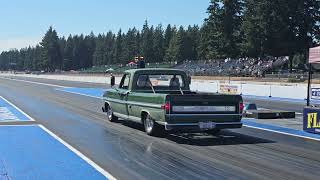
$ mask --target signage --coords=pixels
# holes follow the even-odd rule
[[[309,63],[320,63],[320,45],[319,47],[311,48],[309,50]]]
[[[303,118],[303,130],[307,132],[314,133],[320,133],[320,108],[305,107],[304,109]]]
[[[311,99],[316,99],[320,100],[320,88],[311,88]]]
[[[219,92],[223,94],[239,94],[238,91],[238,85],[234,85],[220,84]]]

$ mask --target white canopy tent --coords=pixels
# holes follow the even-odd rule
[[[310,87],[312,72],[311,73],[312,67],[311,69],[311,64],[319,64],[320,62],[320,46],[312,48],[309,49],[309,70],[308,85],[307,92],[308,90],[307,95],[307,106],[311,105],[310,104]]]
[[[309,63],[320,63],[320,46],[312,48],[310,48],[309,51]]]

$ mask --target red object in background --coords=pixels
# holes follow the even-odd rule
[[[129,62],[128,65],[136,65],[136,63],[134,62]]]

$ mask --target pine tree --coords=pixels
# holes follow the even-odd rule
[[[103,46],[104,51],[102,52],[104,52],[103,57],[103,64],[106,65],[106,64],[109,65],[113,64],[114,60],[113,58],[113,54],[115,42],[115,37],[114,35],[110,30],[105,37],[104,39]]]
[[[73,39],[71,35],[69,35],[69,37],[67,39],[64,50],[64,56],[62,68],[64,70],[69,70],[73,69],[72,63],[73,55]]]
[[[43,60],[41,65],[42,67],[43,68],[49,71],[53,71],[56,69],[61,69],[62,65],[62,58],[58,41],[59,39],[57,34],[55,30],[50,26],[49,30],[48,30],[40,43],[40,44],[42,47],[42,56]]]
[[[208,48],[207,57],[212,59],[217,58],[234,57],[239,56],[240,50],[239,44],[240,44],[242,37],[240,32],[240,28],[242,21],[241,17],[242,11],[242,0],[212,0],[207,10],[209,16],[204,25],[206,26],[207,38],[204,38],[209,41],[207,42]]]
[[[169,46],[169,44],[173,35],[174,31],[174,27],[173,29],[170,24],[168,24],[164,34],[164,46],[165,50],[167,50]]]
[[[91,32],[89,36],[86,36],[84,40],[85,42],[85,46],[87,51],[87,55],[86,59],[85,68],[87,68],[92,67],[93,63],[93,55],[96,47],[95,40],[95,36],[93,32]]]
[[[153,37],[154,29],[152,25],[150,29],[147,21],[145,21],[145,25],[144,23],[143,28],[141,34],[141,48],[142,56],[144,56],[146,61],[149,62],[154,62],[153,45]]]
[[[181,34],[178,33],[174,27],[174,32],[170,41],[169,46],[166,52],[165,57],[165,61],[170,62],[178,62],[182,60],[181,49]]]
[[[164,41],[162,25],[160,23],[156,28],[153,35],[153,52],[154,62],[162,62],[164,58],[164,52],[165,54],[164,45]]]
[[[98,34],[97,38],[96,39],[96,43],[95,41],[96,46],[93,56],[93,66],[98,66],[103,64],[104,48],[104,35]]]
[[[113,50],[114,58],[114,63],[118,64],[121,63],[125,63],[122,60],[123,47],[122,47],[123,45],[123,41],[121,28],[118,32],[116,37],[114,51]]]

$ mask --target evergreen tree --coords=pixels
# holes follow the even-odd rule
[[[49,30],[48,30],[40,43],[40,44],[42,47],[42,56],[43,60],[41,66],[41,68],[43,68],[49,71],[53,71],[56,69],[61,69],[62,65],[62,58],[58,41],[59,39],[55,30],[50,26]]]
[[[114,52],[115,38],[114,34],[110,31],[109,31],[106,36],[103,43],[104,52],[103,57],[103,64],[107,64],[109,65],[113,64],[114,61],[113,56]]]
[[[93,63],[93,55],[96,47],[95,40],[95,36],[92,31],[90,34],[90,35],[85,37],[85,39],[84,39],[87,52],[86,62],[85,65],[86,68],[92,67]]]
[[[147,21],[145,21],[141,34],[141,50],[142,54],[144,57],[146,61],[150,62],[154,62],[154,57],[153,50],[154,52],[153,46],[154,48],[153,41],[153,36],[154,30],[153,25],[150,29]]]
[[[41,63],[42,59],[42,53],[43,51],[41,46],[40,45],[36,45],[35,49],[34,50],[33,64],[32,70],[40,70]]]
[[[96,46],[93,56],[93,64],[94,66],[98,66],[103,64],[104,48],[104,35],[98,34],[98,36],[95,43],[96,45]]]
[[[121,28],[118,32],[116,37],[114,51],[113,50],[114,54],[113,52],[114,56],[114,63],[119,63],[123,64],[124,62],[122,61],[123,45],[123,41]]]
[[[69,35],[69,37],[67,39],[64,50],[63,53],[64,51],[64,56],[62,68],[64,70],[69,70],[73,69],[72,63],[73,55],[73,39],[71,35]]]
[[[175,28],[172,28],[170,24],[168,24],[166,30],[165,29],[164,40],[164,46],[165,50],[167,50],[169,46],[169,44],[173,35],[174,31]]]
[[[181,35],[181,31],[180,33],[175,30],[175,28],[174,27],[174,32],[170,41],[169,46],[166,52],[165,57],[165,61],[169,62],[173,62],[177,61],[178,62],[182,60],[181,47],[182,38]]]
[[[163,34],[164,34],[161,23],[156,28],[153,35],[153,52],[154,62],[162,62],[164,58],[165,49],[164,40]]]
[[[206,27],[206,31],[208,37],[204,38],[208,41],[206,45],[210,46],[206,49],[208,50],[206,57],[209,58],[217,58],[234,57],[239,56],[240,50],[239,46],[242,38],[240,31],[240,27],[242,22],[241,16],[242,12],[242,8],[243,8],[241,0],[212,0],[207,10],[209,16],[204,25],[208,27]]]

